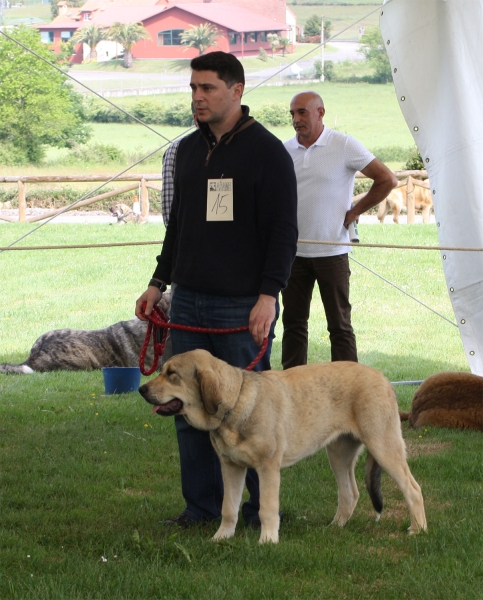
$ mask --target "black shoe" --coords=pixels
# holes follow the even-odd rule
[[[194,525],[198,522],[190,517],[185,513],[181,513],[175,517],[164,520],[164,524],[168,526],[177,526],[183,528],[181,529],[186,529]]]

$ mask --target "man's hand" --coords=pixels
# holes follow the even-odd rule
[[[251,311],[249,321],[249,330],[257,344],[262,345],[264,338],[268,337],[272,323],[275,319],[276,313],[276,299],[272,296],[260,294],[259,299]]]
[[[140,320],[144,321],[148,321],[148,318],[152,311],[154,306],[160,301],[162,294],[158,287],[153,286],[149,286],[145,292],[140,296],[136,302],[135,314]],[[143,312],[143,305],[146,301],[146,307]]]

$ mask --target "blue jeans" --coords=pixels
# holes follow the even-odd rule
[[[180,456],[182,491],[186,504],[185,513],[194,520],[207,521],[220,517],[223,497],[223,484],[219,459],[211,443],[209,432],[196,429],[189,425],[182,416],[176,416],[175,420]],[[250,313],[259,296],[239,297],[223,297],[199,293],[177,286],[171,303],[171,319],[172,323],[210,328],[229,328],[248,325]],[[215,356],[234,366],[246,368],[256,356],[260,349],[248,331],[224,334],[207,334],[171,329],[173,354],[178,354],[195,349],[205,349]],[[259,502],[259,482],[255,470],[248,468],[246,483],[251,498],[242,506],[242,513],[246,523],[258,518]],[[275,319],[270,332],[268,349],[254,370],[270,370],[270,354],[272,341],[274,337]],[[279,309],[277,300],[277,319]]]

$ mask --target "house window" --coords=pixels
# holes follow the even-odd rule
[[[250,32],[246,34],[247,36],[247,43],[255,43],[256,41],[256,33],[252,32]]]
[[[237,34],[232,32],[233,33],[229,33],[229,44],[232,45],[236,45],[237,43]]]
[[[266,42],[267,40],[267,32],[260,32],[259,35],[259,42]]]
[[[176,29],[172,30],[167,30],[158,32],[157,41],[157,46],[166,46],[181,45],[181,35],[184,30],[182,29]]]
[[[83,20],[86,21],[90,20],[90,13],[86,12],[83,15]]]
[[[53,43],[54,39],[54,31],[41,31],[41,41],[46,44]]]
[[[68,42],[73,35],[73,32],[71,31],[61,31],[61,41],[64,42]]]

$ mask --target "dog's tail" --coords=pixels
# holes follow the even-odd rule
[[[368,452],[365,470],[365,483],[374,508],[377,514],[376,521],[379,521],[383,508],[383,501],[381,489],[381,482],[382,468],[372,455]]]
[[[409,420],[410,412],[403,412],[399,411],[399,414],[401,422]]]
[[[0,366],[0,373],[9,374],[30,374],[34,373],[34,370],[24,363],[17,365],[5,363],[1,363]]]

